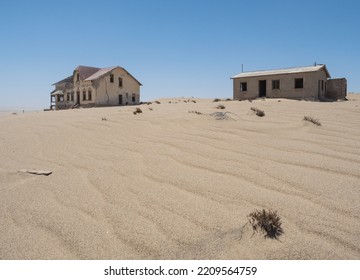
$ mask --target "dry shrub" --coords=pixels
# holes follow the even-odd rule
[[[194,113],[198,115],[202,115],[204,114],[198,111],[189,111],[189,113]]]
[[[217,98],[216,98],[212,101],[214,102],[218,102],[222,100],[218,98]]]
[[[220,109],[225,109],[225,106],[221,104],[220,104],[215,108]]]
[[[319,120],[314,118],[310,116],[304,116],[304,119],[302,120],[312,122],[314,124],[318,126],[321,126],[321,124]]]
[[[148,109],[152,111],[154,109],[152,107],[148,107],[150,108]]]
[[[263,233],[265,238],[278,239],[284,232],[281,226],[282,224],[281,219],[277,213],[276,211],[261,209],[263,210],[255,210],[248,215],[248,219],[253,229],[254,233],[259,232]]]
[[[155,104],[161,104],[161,102],[157,100],[153,102],[157,103]]]
[[[227,98],[227,99],[224,100],[226,101],[232,101],[232,99],[231,98]]]
[[[142,110],[141,109],[137,107],[133,113],[134,115],[142,113]]]
[[[251,109],[257,116],[261,117],[265,116],[265,115],[264,111],[261,110],[254,107],[251,107]]]

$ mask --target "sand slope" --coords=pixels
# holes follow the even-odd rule
[[[233,120],[216,120],[208,115],[198,115],[187,111],[194,110],[207,114],[218,111],[212,100],[196,99],[197,103],[186,103],[181,99],[161,99],[162,104],[140,105],[143,114],[133,115],[134,106],[30,113],[0,116],[0,259],[360,259],[360,95],[348,95],[350,101],[325,103],[277,99],[219,102],[227,107],[225,111],[234,112]],[[285,233],[277,242],[253,233],[246,216],[253,210],[263,208],[277,210],[282,219]],[[41,176],[16,172],[23,169],[52,170],[51,176]],[[302,120],[306,114],[318,118],[323,126],[318,126]],[[265,118],[256,117],[249,107],[256,107],[265,111]]]

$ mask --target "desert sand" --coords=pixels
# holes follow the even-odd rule
[[[190,98],[197,102],[186,102],[189,98],[160,99],[161,104],[27,113],[23,114],[3,114],[0,118],[0,259],[360,259],[360,95],[349,94],[348,101],[327,103],[277,99],[260,99],[252,101],[227,101],[215,102],[211,99]],[[254,234],[246,216],[255,209],[274,209],[281,218],[284,233],[277,240],[266,238],[258,232]],[[17,171],[28,170],[51,170],[52,174],[45,176]],[[217,120],[210,113],[227,111],[230,119]],[[321,127],[303,120],[304,116],[312,116],[321,122]],[[255,107],[266,112],[264,117],[257,117],[250,107]],[[143,113],[134,115],[135,107],[140,107]],[[218,104],[223,104],[225,109],[215,109]],[[197,111],[204,114],[200,115],[188,111]]]

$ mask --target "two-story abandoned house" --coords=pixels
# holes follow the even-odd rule
[[[125,69],[119,66],[104,68],[99,68],[84,66],[79,66],[74,70],[72,75],[54,84],[55,90],[51,92],[51,100],[50,109],[63,109],[80,107],[110,106],[139,104],[140,100],[140,86],[143,85]]]
[[[325,65],[315,65],[313,66],[301,67],[262,71],[244,72],[232,77],[233,83],[233,99],[239,100],[250,99],[261,97],[298,99],[315,100],[333,100],[342,99],[346,98],[347,84],[346,78],[330,79],[330,75]]]

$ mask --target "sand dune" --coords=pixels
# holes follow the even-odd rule
[[[209,99],[195,99],[196,103],[183,101],[188,99],[162,99],[160,104],[119,107],[1,115],[0,123],[0,259],[360,259],[360,95],[348,95],[349,101],[327,103],[274,99],[247,101],[223,101],[224,110],[215,109],[218,104]],[[252,211],[261,208],[277,210],[283,224],[284,234],[277,240],[265,238],[259,234],[254,234],[246,216]],[[41,176],[16,172],[25,169],[52,170],[51,176]],[[217,120],[208,114],[219,111],[229,111],[233,120]],[[302,120],[305,115],[313,116],[321,121],[322,127]],[[265,116],[260,118],[251,111],[251,106],[264,110]],[[143,114],[133,115],[134,107],[140,107]],[[204,114],[200,115],[188,111],[197,111]]]

